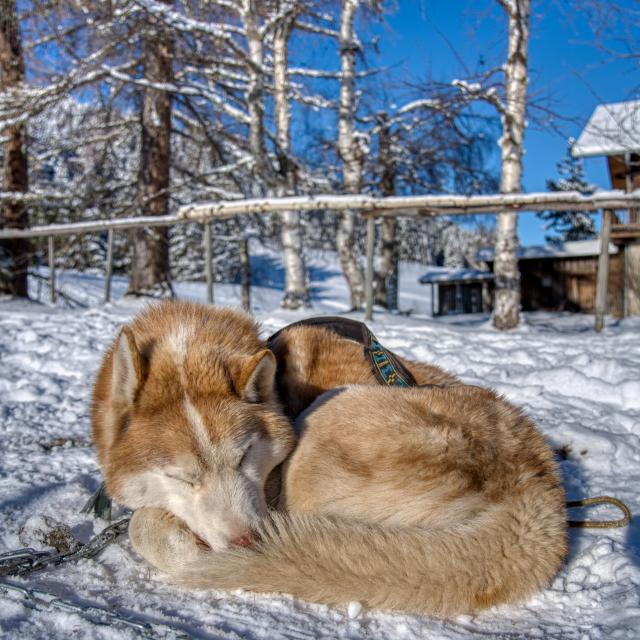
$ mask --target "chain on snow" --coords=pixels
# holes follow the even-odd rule
[[[27,548],[0,554],[0,576],[24,576],[51,566],[55,566],[84,558],[91,558],[97,555],[107,546],[127,531],[130,518],[125,518],[108,526],[88,542],[77,549],[64,553],[41,551]]]
[[[93,625],[121,625],[137,631],[137,637],[153,639],[160,638],[183,640],[189,637],[186,633],[166,623],[138,620],[125,614],[93,604],[75,602],[61,598],[57,595],[41,589],[28,588],[11,582],[0,581],[0,593],[18,595],[26,607],[38,611],[48,611],[56,609],[75,613]],[[38,551],[31,548],[25,548],[0,554],[0,577],[23,577],[52,566],[59,566],[66,563],[96,556],[111,543],[127,532],[130,518],[126,517],[108,526],[84,544],[80,543],[68,552]],[[83,508],[82,513],[93,512],[97,517],[110,518],[111,504],[103,483]]]
[[[4,582],[0,582],[0,592],[17,595],[21,598],[23,605],[35,611],[48,611],[55,609],[75,613],[93,625],[121,625],[138,631],[137,637],[153,639],[162,638],[169,640],[186,640],[189,636],[185,632],[165,623],[138,620],[125,614],[93,604],[79,603],[64,599],[55,594],[40,589],[26,588],[16,584]]]

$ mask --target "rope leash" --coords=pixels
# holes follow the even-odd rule
[[[598,529],[617,528],[621,528],[626,526],[631,522],[632,516],[631,512],[627,505],[620,500],[610,496],[598,496],[574,501],[567,501],[566,506],[568,509],[575,508],[580,508],[600,504],[607,504],[615,506],[624,514],[623,517],[617,520],[590,520],[586,521],[576,520],[568,520],[568,526],[576,528],[594,528]]]

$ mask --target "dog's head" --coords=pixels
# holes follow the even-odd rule
[[[119,502],[133,509],[145,506],[166,509],[186,522],[190,529],[214,549],[247,544],[253,529],[266,512],[264,485],[269,473],[286,458],[295,443],[291,425],[282,414],[274,393],[275,359],[270,351],[259,347],[255,353],[237,352],[188,324],[175,326],[153,340],[137,339],[134,329],[125,326],[107,355],[94,392],[94,434],[109,493]],[[247,321],[245,316],[238,314],[239,332]]]

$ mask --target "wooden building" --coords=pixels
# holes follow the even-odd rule
[[[544,310],[549,311],[568,311],[593,313],[595,309],[595,301],[598,261],[600,250],[600,240],[566,242],[557,246],[552,245],[520,247],[518,251],[518,261],[521,278],[521,306],[524,311]],[[620,318],[624,312],[624,255],[615,245],[610,244],[609,249],[610,266],[608,280],[607,313]],[[483,249],[478,256],[493,268],[493,249]]]
[[[482,313],[491,310],[491,293],[494,277],[494,273],[473,269],[462,269],[453,271],[440,270],[425,273],[418,281],[422,284],[429,284],[431,288],[431,316],[476,313]]]
[[[594,111],[585,128],[572,148],[572,152],[575,157],[606,157],[612,188],[628,192],[640,189],[640,100],[599,105]],[[608,214],[613,218],[610,230],[610,238],[620,249],[620,255],[617,261],[613,259],[608,266],[615,279],[622,279],[623,294],[621,315],[640,315],[640,210],[633,209],[629,211]],[[607,303],[612,297],[608,293]],[[611,273],[607,281],[611,282]]]
[[[528,246],[518,248],[518,264],[521,277],[521,306],[524,311],[565,311],[593,313],[595,309],[596,289],[600,240],[592,240],[567,242],[556,245]],[[433,316],[459,314],[491,312],[494,283],[494,248],[486,248],[479,251],[478,260],[485,263],[488,269],[484,271],[472,269],[429,271],[420,278],[419,283],[431,285],[431,308]],[[606,313],[616,317],[624,317],[625,266],[624,253],[616,244],[610,243]]]

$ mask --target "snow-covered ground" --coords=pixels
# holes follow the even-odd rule
[[[98,558],[36,574],[28,579],[0,579],[58,596],[59,603],[99,607],[148,626],[138,628],[118,622],[100,624],[99,615],[56,606],[44,611],[15,591],[0,590],[0,627],[9,638],[87,638],[170,637],[275,639],[326,638],[558,638],[640,638],[640,524],[636,521],[627,529],[571,530],[569,561],[550,587],[526,603],[447,621],[377,612],[327,608],[279,596],[260,596],[248,593],[190,592],[172,587],[134,555],[126,539],[110,547]],[[520,329],[505,334],[492,330],[486,317],[459,317],[446,321],[427,318],[429,289],[415,283],[424,267],[404,264],[401,281],[401,307],[415,311],[409,316],[377,313],[371,327],[387,347],[403,355],[435,363],[459,375],[466,382],[492,386],[525,409],[556,448],[564,447],[563,471],[568,498],[611,493],[627,502],[634,513],[640,512],[640,321],[611,322],[601,335],[593,334],[591,315],[527,314]],[[69,525],[78,539],[85,540],[106,525],[78,512],[100,480],[90,437],[88,403],[93,378],[103,351],[116,332],[143,304],[122,298],[126,283],[116,279],[113,304],[101,306],[102,278],[63,273],[63,290],[88,308],[53,307],[34,303],[0,302],[0,412],[2,440],[0,458],[0,553],[35,541],[35,531],[44,516]],[[280,311],[281,271],[267,257],[255,265],[255,275],[265,286],[253,288],[253,309],[268,333],[304,315],[345,312],[347,294],[334,258],[329,255],[312,259],[313,308],[299,313]],[[217,303],[238,304],[240,287],[226,284],[215,289]],[[203,284],[178,284],[178,296],[203,300]]]

